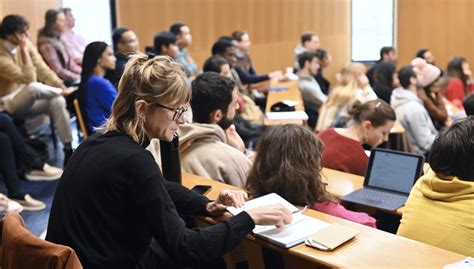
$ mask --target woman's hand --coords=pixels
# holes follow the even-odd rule
[[[274,225],[278,228],[282,227],[292,222],[292,213],[286,208],[280,204],[273,204],[275,205],[270,205],[253,208],[246,211],[253,220],[256,225]]]
[[[224,213],[227,206],[234,206],[238,208],[242,207],[248,198],[247,193],[243,191],[223,190],[219,193],[218,198],[214,201],[207,204],[206,209],[209,214],[216,216],[222,215]]]

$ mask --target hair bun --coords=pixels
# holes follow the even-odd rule
[[[361,113],[363,105],[360,101],[356,100],[349,108],[347,112],[351,117],[356,117]]]

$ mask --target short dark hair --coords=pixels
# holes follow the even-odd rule
[[[155,51],[159,54],[162,54],[161,48],[163,44],[164,45],[167,47],[168,47],[172,44],[176,44],[177,38],[175,34],[171,32],[166,31],[162,31],[158,33],[157,33],[154,38],[154,47]]]
[[[71,8],[67,7],[63,7],[65,8],[61,8],[61,11],[66,15],[68,13],[72,13],[72,12]]]
[[[226,114],[233,97],[232,95],[235,87],[235,82],[228,78],[220,75],[214,72],[204,72],[196,77],[191,85],[192,89],[192,93],[191,106],[193,114],[193,121],[199,123],[209,123],[210,114],[217,109],[221,109],[224,114]]]
[[[393,63],[389,62],[383,62],[376,65],[373,77],[374,85],[378,87],[386,87],[390,89],[392,89],[393,85],[393,76],[396,72],[396,67]]]
[[[215,55],[210,57],[204,62],[203,69],[204,72],[211,72],[220,73],[221,71],[221,67],[226,64],[228,64],[228,62],[224,57],[217,55]]]
[[[121,27],[117,28],[113,31],[112,38],[114,52],[118,52],[118,43],[120,43],[122,39],[123,34],[129,31],[130,31],[130,29],[125,27]]]
[[[303,32],[301,36],[301,43],[304,45],[305,42],[311,41],[312,37],[317,35],[316,33],[312,32]]]
[[[172,24],[169,29],[169,31],[173,33],[177,36],[180,34],[181,34],[181,28],[184,26],[186,26],[186,24],[179,22]]]
[[[462,180],[470,181],[474,181],[474,115],[455,122],[447,129],[440,133],[433,143],[428,159],[431,169],[440,177],[444,177],[455,176]]]
[[[225,54],[225,53],[229,47],[235,47],[235,45],[230,41],[223,39],[222,40],[220,39],[213,44],[211,51],[212,55],[221,54]]]
[[[240,41],[238,42],[242,41],[242,36],[246,35],[247,34],[249,33],[245,31],[237,30],[239,31],[234,31],[231,36],[232,36],[233,40]]]
[[[426,48],[422,48],[418,50],[416,54],[416,57],[419,58],[425,59],[424,54],[429,50]]]
[[[463,104],[465,112],[467,116],[473,116],[474,114],[474,94],[470,94],[464,99]]]
[[[395,48],[391,46],[384,46],[386,47],[382,47],[380,51],[380,61],[384,60],[383,59],[383,55],[388,54],[395,51]]]
[[[320,48],[316,50],[315,55],[321,62],[328,57],[328,55],[327,51],[321,48]]]
[[[316,57],[314,53],[312,52],[304,52],[298,56],[298,62],[300,69],[303,69],[306,62],[310,62]]]
[[[403,67],[398,71],[398,78],[402,87],[405,89],[407,89],[410,85],[411,84],[410,80],[412,77],[416,78],[416,74],[414,70],[413,71],[413,66],[409,65],[407,65]]]
[[[20,32],[27,31],[29,28],[29,24],[27,20],[22,16],[14,14],[12,15],[8,15],[4,17],[1,23],[0,28],[0,38],[5,38],[10,35]]]

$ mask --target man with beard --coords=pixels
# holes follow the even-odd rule
[[[192,84],[192,97],[191,106],[193,114],[193,124],[182,124],[179,129],[180,145],[180,155],[182,170],[201,176],[236,186],[245,187],[246,176],[251,167],[251,163],[244,153],[245,149],[243,141],[237,133],[232,123],[238,108],[237,93],[235,82],[214,72],[206,72],[196,77]]]

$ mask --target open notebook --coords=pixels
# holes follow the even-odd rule
[[[304,215],[294,206],[280,196],[274,193],[272,193],[246,202],[243,208],[228,207],[227,210],[234,215],[236,215],[243,211],[256,207],[274,204],[281,204],[293,213],[293,219],[291,223],[281,228],[277,228],[272,225],[268,226],[258,225],[254,228],[253,233],[257,236],[269,241],[279,246],[286,248],[290,248],[303,242],[310,236],[328,225],[328,223]]]

